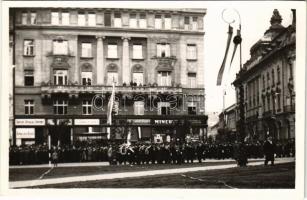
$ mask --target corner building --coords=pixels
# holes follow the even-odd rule
[[[239,72],[234,83],[237,93],[237,107],[239,111],[244,111],[244,131],[247,138],[258,140],[265,140],[269,135],[279,142],[287,142],[295,139],[295,85],[296,51],[296,17],[295,10],[292,10],[292,24],[285,28],[281,23],[282,17],[277,9],[275,9],[270,21],[271,25],[262,38],[252,46],[250,50],[251,58],[247,61]],[[240,93],[240,86],[243,89]]]
[[[15,16],[14,30],[15,38],[15,56],[16,60],[15,77],[15,128],[12,140],[17,144],[43,144],[47,142],[49,134],[53,145],[72,144],[76,141],[89,140],[106,140],[107,118],[107,106],[112,90],[112,82],[116,84],[115,90],[116,98],[114,114],[112,119],[111,134],[111,141],[125,141],[130,134],[132,141],[152,141],[159,142],[166,141],[183,140],[188,136],[200,140],[206,139],[207,125],[207,116],[205,116],[204,77],[204,34],[203,19],[206,13],[206,9],[162,9],[154,10],[150,9],[66,8],[18,8],[11,11],[11,17]]]

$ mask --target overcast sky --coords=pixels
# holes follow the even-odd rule
[[[205,29],[205,59],[205,76],[206,104],[206,112],[217,111],[222,111],[223,105],[223,88],[226,82],[226,94],[225,107],[232,105],[235,101],[235,92],[231,84],[235,78],[235,74],[239,71],[239,52],[237,48],[236,56],[229,71],[229,66],[230,60],[233,50],[233,41],[230,47],[228,57],[228,61],[224,73],[222,86],[216,86],[216,78],[224,56],[225,52],[227,38],[228,26],[222,19],[222,12],[227,7],[229,11],[225,12],[225,16],[230,17],[231,9],[234,8],[239,12],[241,17],[242,31],[241,35],[243,40],[242,45],[242,63],[244,64],[250,57],[249,51],[252,45],[258,41],[262,37],[264,33],[270,26],[270,21],[274,8],[278,9],[283,19],[282,25],[287,26],[292,22],[291,8],[289,4],[285,5],[281,2],[275,5],[263,5],[266,3],[258,4],[250,4],[244,1],[243,5],[236,4],[224,6],[218,5],[209,5],[207,8],[207,13],[204,19]],[[233,36],[234,36],[238,27],[238,23],[233,24],[234,30]],[[233,15],[237,22],[240,20],[238,18],[235,13]]]

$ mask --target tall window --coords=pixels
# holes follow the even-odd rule
[[[135,72],[131,75],[134,76],[132,78],[134,83],[136,83],[138,85],[143,85],[143,73],[139,72]]]
[[[196,103],[194,102],[188,102],[188,107],[187,105],[188,109],[188,114],[191,115],[196,115]]]
[[[273,68],[271,74],[272,72],[272,84],[274,87],[275,83],[275,73]]]
[[[270,101],[271,100],[270,96],[267,96],[267,103],[268,111],[272,110],[271,109],[270,106],[271,108]]]
[[[84,12],[79,12],[78,15],[78,25],[81,26],[85,26],[86,23],[85,14]]]
[[[118,53],[117,48],[117,44],[108,44],[108,58],[118,58],[118,56],[117,51]]]
[[[277,70],[277,83],[280,83],[280,67],[278,65]]]
[[[264,96],[262,99],[263,104],[262,108],[263,106],[263,112],[267,111],[266,110],[266,100]]]
[[[171,29],[172,27],[172,19],[170,15],[165,15],[164,21],[164,25],[165,29]]]
[[[24,39],[24,55],[29,56],[33,56],[34,54],[34,40],[30,39],[26,39],[25,41]]]
[[[157,57],[170,57],[170,44],[157,44]]]
[[[161,86],[171,86],[171,72],[165,71],[161,72],[158,72],[158,85]]]
[[[21,20],[22,24],[27,24],[28,22],[27,23],[28,17],[28,13],[27,12],[23,12],[22,15],[22,22]]]
[[[189,16],[185,16],[184,19],[184,29],[187,30],[189,29],[190,21],[190,17]]]
[[[67,55],[68,53],[68,41],[64,40],[58,41],[60,40],[54,40],[53,43],[53,55]]]
[[[92,12],[91,12],[89,13],[88,14],[88,25],[91,26],[96,26],[96,14]]]
[[[146,14],[142,13],[140,15],[139,24],[139,28],[147,28],[147,25]]]
[[[133,59],[143,59],[143,55],[142,46],[141,44],[134,44],[133,47]]]
[[[107,26],[111,26],[111,14],[109,13],[105,13],[104,16],[104,25]]]
[[[92,72],[81,72],[82,84],[83,85],[92,85]]]
[[[114,27],[122,27],[122,24],[121,13],[114,13]]]
[[[81,57],[85,58],[89,58],[92,57],[92,44],[90,43],[83,43],[81,44],[82,48]]]
[[[70,23],[70,16],[69,12],[62,12],[62,25],[69,25]]]
[[[197,23],[198,18],[195,16],[196,17],[192,17],[192,30],[197,30],[198,28],[198,21]]]
[[[25,112],[26,115],[30,115],[34,114],[34,100],[24,100],[24,104]]]
[[[161,15],[155,15],[155,28],[157,29],[161,29],[162,27],[162,22]]]
[[[267,73],[267,86],[269,89],[270,85],[270,75],[268,71]]]
[[[57,12],[51,12],[51,24],[54,25],[59,25],[59,13]]]
[[[55,100],[53,106],[54,110],[54,114],[60,115],[64,115],[67,114],[68,102],[67,100]]]
[[[33,70],[25,70],[24,73],[24,85],[27,86],[33,86],[34,84],[34,75]]]
[[[113,83],[114,81],[116,86],[118,83],[118,73],[116,72],[108,72],[107,75],[107,85],[113,85]]]
[[[158,102],[158,114],[161,115],[170,115],[170,103],[168,102]]]
[[[83,100],[82,103],[82,114],[85,115],[91,115],[92,113],[92,102],[89,100]]]
[[[130,14],[129,23],[129,27],[132,28],[137,28],[137,23],[136,14]]]
[[[67,85],[68,83],[68,71],[66,70],[54,70],[53,76],[54,78],[54,84],[57,85]]]
[[[262,82],[263,86],[263,90],[264,90],[266,86],[265,83],[265,75],[262,76],[262,80],[263,84]]]
[[[36,16],[37,16],[36,12],[31,12],[31,16],[30,21],[31,24],[36,24]]]
[[[195,88],[196,86],[196,73],[188,73],[188,87],[191,88]]]
[[[197,49],[195,44],[187,44],[187,59],[194,60],[198,59],[197,58]]]
[[[281,95],[279,91],[276,95],[277,101],[277,108],[279,112],[281,108],[281,98],[280,97]]]
[[[142,101],[135,101],[134,104],[134,115],[144,115],[144,102]]]

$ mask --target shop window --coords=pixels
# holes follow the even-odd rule
[[[137,21],[136,14],[130,14],[129,23],[129,27],[132,28],[137,28]]]
[[[191,88],[195,88],[196,86],[196,73],[188,73],[188,87]]]
[[[104,25],[110,27],[111,25],[111,14],[109,13],[105,13],[104,16]]]
[[[62,25],[69,25],[70,23],[70,16],[69,12],[62,12]]]
[[[25,114],[28,115],[33,115],[34,113],[34,100],[24,100]]]
[[[92,101],[88,100],[83,100],[82,103],[82,114],[85,115],[91,115],[92,113]]]
[[[86,23],[85,14],[84,12],[79,12],[78,15],[78,25],[81,26],[85,26]]]
[[[36,24],[36,19],[37,15],[36,12],[31,12],[31,16],[30,21],[31,24]]]
[[[33,86],[34,84],[34,75],[33,70],[25,70],[24,73],[24,85],[27,86]]]
[[[25,41],[24,39],[24,55],[29,56],[33,56],[34,54],[34,40],[30,39],[26,39]]]
[[[53,106],[54,110],[54,114],[59,115],[65,115],[67,114],[68,102],[67,100],[55,100]]]
[[[165,44],[157,44],[157,57],[170,57],[170,44],[167,44],[163,43]]]
[[[146,14],[142,13],[140,15],[139,24],[139,28],[147,28],[147,25]]]
[[[165,71],[161,72],[158,72],[158,85],[161,86],[171,86],[171,72]]]
[[[25,25],[26,24],[28,23],[28,13],[27,12],[23,12],[22,14],[22,18],[21,23]]]
[[[82,53],[81,51],[81,57],[86,58],[91,58],[92,56],[92,44],[90,43],[82,43],[81,45],[82,51],[81,49]]]
[[[170,15],[165,15],[164,20],[164,28],[167,29],[171,29],[172,27],[172,19]]]
[[[92,72],[81,72],[82,84],[83,85],[92,85]]]
[[[162,22],[161,15],[155,15],[155,28],[157,29],[161,29],[162,27]]]
[[[96,26],[96,14],[91,12],[88,14],[88,25],[91,26]]]
[[[190,60],[197,60],[197,48],[195,44],[187,44],[187,59]]]
[[[54,40],[53,43],[53,55],[67,55],[68,53],[68,41],[64,40]]]
[[[59,25],[59,13],[57,12],[51,12],[51,24],[54,25]]]
[[[67,85],[68,83],[68,71],[66,70],[54,70],[54,75],[53,73],[54,80],[54,84],[57,85]]]
[[[108,58],[118,58],[117,44],[108,44]]]
[[[114,16],[114,27],[118,27],[118,28],[122,27],[122,24],[121,13],[115,13]]]
[[[143,59],[143,52],[142,45],[140,44],[134,44],[133,47],[133,59]]]
[[[144,102],[142,101],[135,101],[134,104],[134,115],[144,115]]]

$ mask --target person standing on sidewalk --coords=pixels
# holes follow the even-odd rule
[[[272,140],[272,137],[268,137],[266,141],[264,142],[263,149],[265,157],[265,160],[264,165],[267,165],[270,160],[271,162],[272,167],[274,164],[274,157],[275,149],[275,145]]]
[[[57,149],[55,149],[52,154],[52,161],[54,165],[54,167],[57,167],[58,159],[58,154]]]

